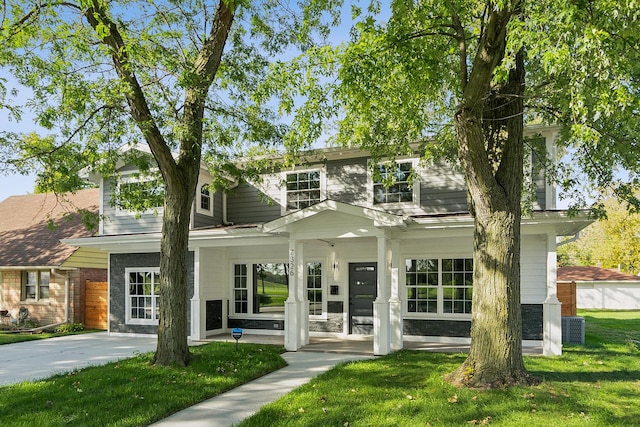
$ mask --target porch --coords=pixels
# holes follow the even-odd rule
[[[361,337],[356,339],[328,337],[312,337],[309,338],[309,344],[301,347],[300,351],[332,353],[343,353],[369,355],[373,355],[373,337]],[[404,349],[436,352],[459,353],[468,353],[469,349],[469,344],[423,342],[403,340]],[[284,346],[284,336],[249,334],[244,334],[238,343],[251,343],[266,344]],[[235,342],[230,333],[227,333],[210,336],[198,342]],[[523,346],[523,354],[528,355],[543,355],[543,350],[541,346]]]

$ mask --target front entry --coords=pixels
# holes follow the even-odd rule
[[[373,335],[373,303],[377,295],[377,274],[376,269],[377,263],[373,262],[369,263],[349,263],[349,334]]]

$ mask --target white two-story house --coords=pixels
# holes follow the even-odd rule
[[[463,174],[445,163],[424,165],[418,156],[398,159],[394,165],[378,165],[381,175],[394,174],[395,184],[387,188],[372,175],[367,154],[355,149],[329,148],[316,158],[309,158],[303,167],[264,175],[259,184],[241,182],[228,194],[206,190],[211,178],[204,167],[201,172],[191,218],[189,270],[189,337],[195,341],[239,327],[246,333],[284,335],[285,348],[294,352],[309,342],[309,336],[328,336],[344,339],[372,336],[373,354],[382,355],[402,348],[405,340],[469,343],[473,292],[472,259],[474,221],[468,212]],[[158,314],[159,249],[162,208],[137,215],[109,203],[114,186],[132,184],[131,165],[122,165],[120,183],[96,177],[102,191],[100,236],[68,242],[76,245],[97,247],[109,253],[109,332],[116,334],[156,334]],[[562,346],[560,305],[556,297],[556,237],[575,234],[590,222],[586,217],[569,217],[566,212],[555,209],[555,188],[541,176],[533,177],[536,191],[533,213],[522,220],[521,299],[524,345],[542,346],[545,355],[560,354]],[[555,136],[553,128],[531,129],[552,149]]]

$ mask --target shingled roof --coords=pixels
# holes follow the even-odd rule
[[[620,272],[616,270],[589,266],[569,266],[565,267],[559,267],[557,271],[557,281],[560,282],[585,281],[589,282],[596,281],[640,281],[640,277],[633,275]]]
[[[99,213],[99,189],[81,190],[74,194],[69,193],[59,196],[49,193],[9,197],[0,203],[0,267],[53,267],[61,265],[78,249],[61,243],[59,239],[86,237],[92,236],[96,233],[87,229],[76,212],[80,209]],[[54,223],[57,227],[51,228],[49,223]]]

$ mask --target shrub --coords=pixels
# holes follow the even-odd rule
[[[83,331],[85,329],[83,324],[73,322],[75,323],[67,323],[56,327],[55,332],[58,333],[71,333]]]

